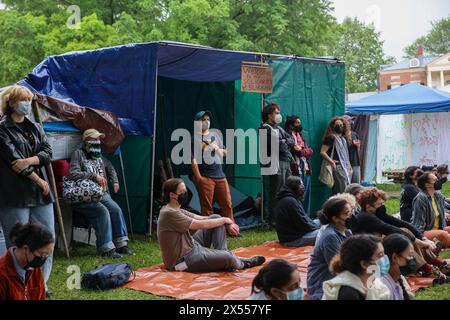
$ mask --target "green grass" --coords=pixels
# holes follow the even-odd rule
[[[123,261],[131,264],[134,270],[163,262],[162,261],[159,246],[156,240],[143,235],[135,235],[135,239],[129,244],[135,252],[134,256],[117,259],[113,259],[103,258],[96,255],[95,247],[84,245],[77,245],[71,252],[71,259],[65,258],[62,253],[57,252],[51,276],[49,282],[49,288],[54,292],[53,300],[154,300],[169,299],[133,290],[121,288],[106,292],[101,292],[79,289],[69,290],[67,284],[68,278],[74,274],[67,272],[69,266],[79,266],[81,273],[89,271],[102,264]],[[270,240],[276,240],[277,236],[275,231],[269,231],[261,229],[256,229],[242,232],[243,236],[238,238],[228,238],[228,245],[231,250],[236,248],[249,246],[263,243]]]
[[[136,269],[160,263],[162,262],[160,251],[157,241],[146,236],[142,235],[135,235],[135,239],[129,244],[134,250],[137,255],[117,260],[98,257],[93,246],[79,245],[71,252],[71,258],[67,259],[59,251],[56,255],[52,273],[49,283],[49,288],[55,293],[52,299],[73,300],[156,300],[169,299],[166,297],[161,297],[146,293],[128,289],[117,289],[106,292],[102,292],[73,289],[69,290],[67,286],[67,280],[72,275],[67,272],[67,268],[72,265],[79,266],[81,273],[94,269],[97,266],[106,263],[122,261],[129,263]],[[274,230],[256,229],[242,232],[242,238],[228,238],[229,249],[232,249],[254,245],[258,245],[270,240],[276,240],[277,236]],[[421,300],[450,300],[450,284],[448,285],[442,285],[422,290],[416,294],[416,299]],[[390,214],[399,212],[399,199],[392,198],[385,203]],[[389,192],[400,192],[402,187],[398,184],[394,185],[379,185],[378,187]],[[450,196],[450,183],[446,183],[443,191],[446,196]],[[441,258],[450,259],[450,252],[443,252]]]

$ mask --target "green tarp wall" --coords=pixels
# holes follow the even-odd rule
[[[330,195],[330,190],[317,180],[322,159],[319,153],[324,132],[329,121],[334,115],[344,115],[345,88],[345,72],[343,64],[334,64],[296,60],[297,61],[274,61],[270,63],[273,69],[273,93],[264,96],[265,104],[272,102],[279,104],[284,120],[289,115],[296,114],[301,118],[305,137],[309,145],[314,151],[313,159],[312,200],[311,215],[315,215],[316,211],[320,209],[323,203]],[[261,94],[244,93],[240,92],[240,81],[235,84],[235,110],[236,127],[244,129],[260,127],[261,119]],[[258,165],[235,165],[235,187],[254,197],[261,192],[260,171]]]
[[[147,232],[148,226],[147,217],[149,212],[151,175],[151,138],[147,137],[133,136],[127,136],[121,146],[121,149],[125,172],[129,198],[132,222],[134,232],[143,233]],[[111,161],[117,172],[121,188],[118,194],[112,194],[112,198],[117,202],[122,209],[129,231],[130,229],[129,218],[126,203],[120,162],[118,157],[113,155],[105,156]]]
[[[265,95],[265,103],[276,102],[281,106],[283,116],[297,114],[302,118],[305,136],[310,146],[314,149],[313,164],[312,201],[312,215],[319,209],[325,200],[329,197],[330,191],[317,181],[321,160],[319,152],[324,131],[330,118],[344,113],[344,64],[334,64],[297,61],[271,61],[274,73],[273,82],[273,94]],[[156,133],[156,160],[170,157],[170,153],[176,142],[171,142],[171,133],[178,128],[185,128],[191,132],[193,131],[193,117],[200,110],[209,109],[213,114],[211,126],[224,132],[228,128],[252,129],[259,128],[261,120],[261,95],[253,93],[241,93],[240,88],[240,81],[221,83],[206,83],[182,81],[158,77],[158,103]],[[151,139],[147,137],[127,137],[121,147],[122,151],[129,194],[133,225],[135,232],[146,232],[148,228],[148,217],[150,200],[151,162]],[[229,182],[242,192],[255,198],[261,191],[259,164],[226,165],[226,172]],[[123,210],[128,223],[123,185],[119,194],[113,196]],[[173,166],[174,176],[190,173],[189,165]],[[108,156],[116,169],[121,180],[121,168],[117,157]],[[158,182],[155,178],[155,189],[158,190]],[[249,142],[246,140],[247,150]]]

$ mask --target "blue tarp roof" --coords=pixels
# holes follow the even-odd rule
[[[347,111],[352,114],[396,114],[419,113],[442,112],[450,111],[450,94],[446,92],[430,88],[419,84],[409,84],[383,92],[346,104]]]
[[[43,61],[23,80],[17,83],[28,87],[35,92],[68,101],[76,104],[114,112],[118,118],[126,135],[138,135],[153,136],[156,78],[160,76],[181,80],[208,82],[217,82],[238,80],[241,76],[241,61],[258,61],[262,55],[251,53],[221,50],[203,46],[166,42],[133,44],[87,51],[73,52],[47,58]]]

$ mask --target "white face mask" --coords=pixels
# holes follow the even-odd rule
[[[210,127],[210,122],[209,120],[206,120],[202,121],[202,130],[204,131],[209,129]]]
[[[29,101],[19,101],[16,108],[13,110],[18,114],[23,116],[27,116],[30,113],[31,109],[31,102]]]
[[[280,124],[282,121],[282,116],[281,114],[277,114],[276,116],[275,114],[275,118],[274,120],[276,124]]]

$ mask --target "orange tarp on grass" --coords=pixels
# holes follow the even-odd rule
[[[245,300],[250,294],[252,281],[261,267],[258,267],[232,272],[194,273],[184,272],[170,272],[165,269],[163,264],[153,266],[137,270],[135,279],[124,286],[126,288],[147,292],[155,295],[172,297],[180,299],[228,300]],[[233,251],[237,256],[247,258],[256,255],[261,255],[266,257],[267,261],[277,258],[285,259],[297,265],[301,275],[301,284],[302,288],[306,288],[306,276],[312,250],[313,246],[297,248],[285,247],[274,241],[270,241],[261,245],[244,248],[239,248]],[[428,287],[432,286],[433,278],[407,278],[414,292],[420,288]]]

